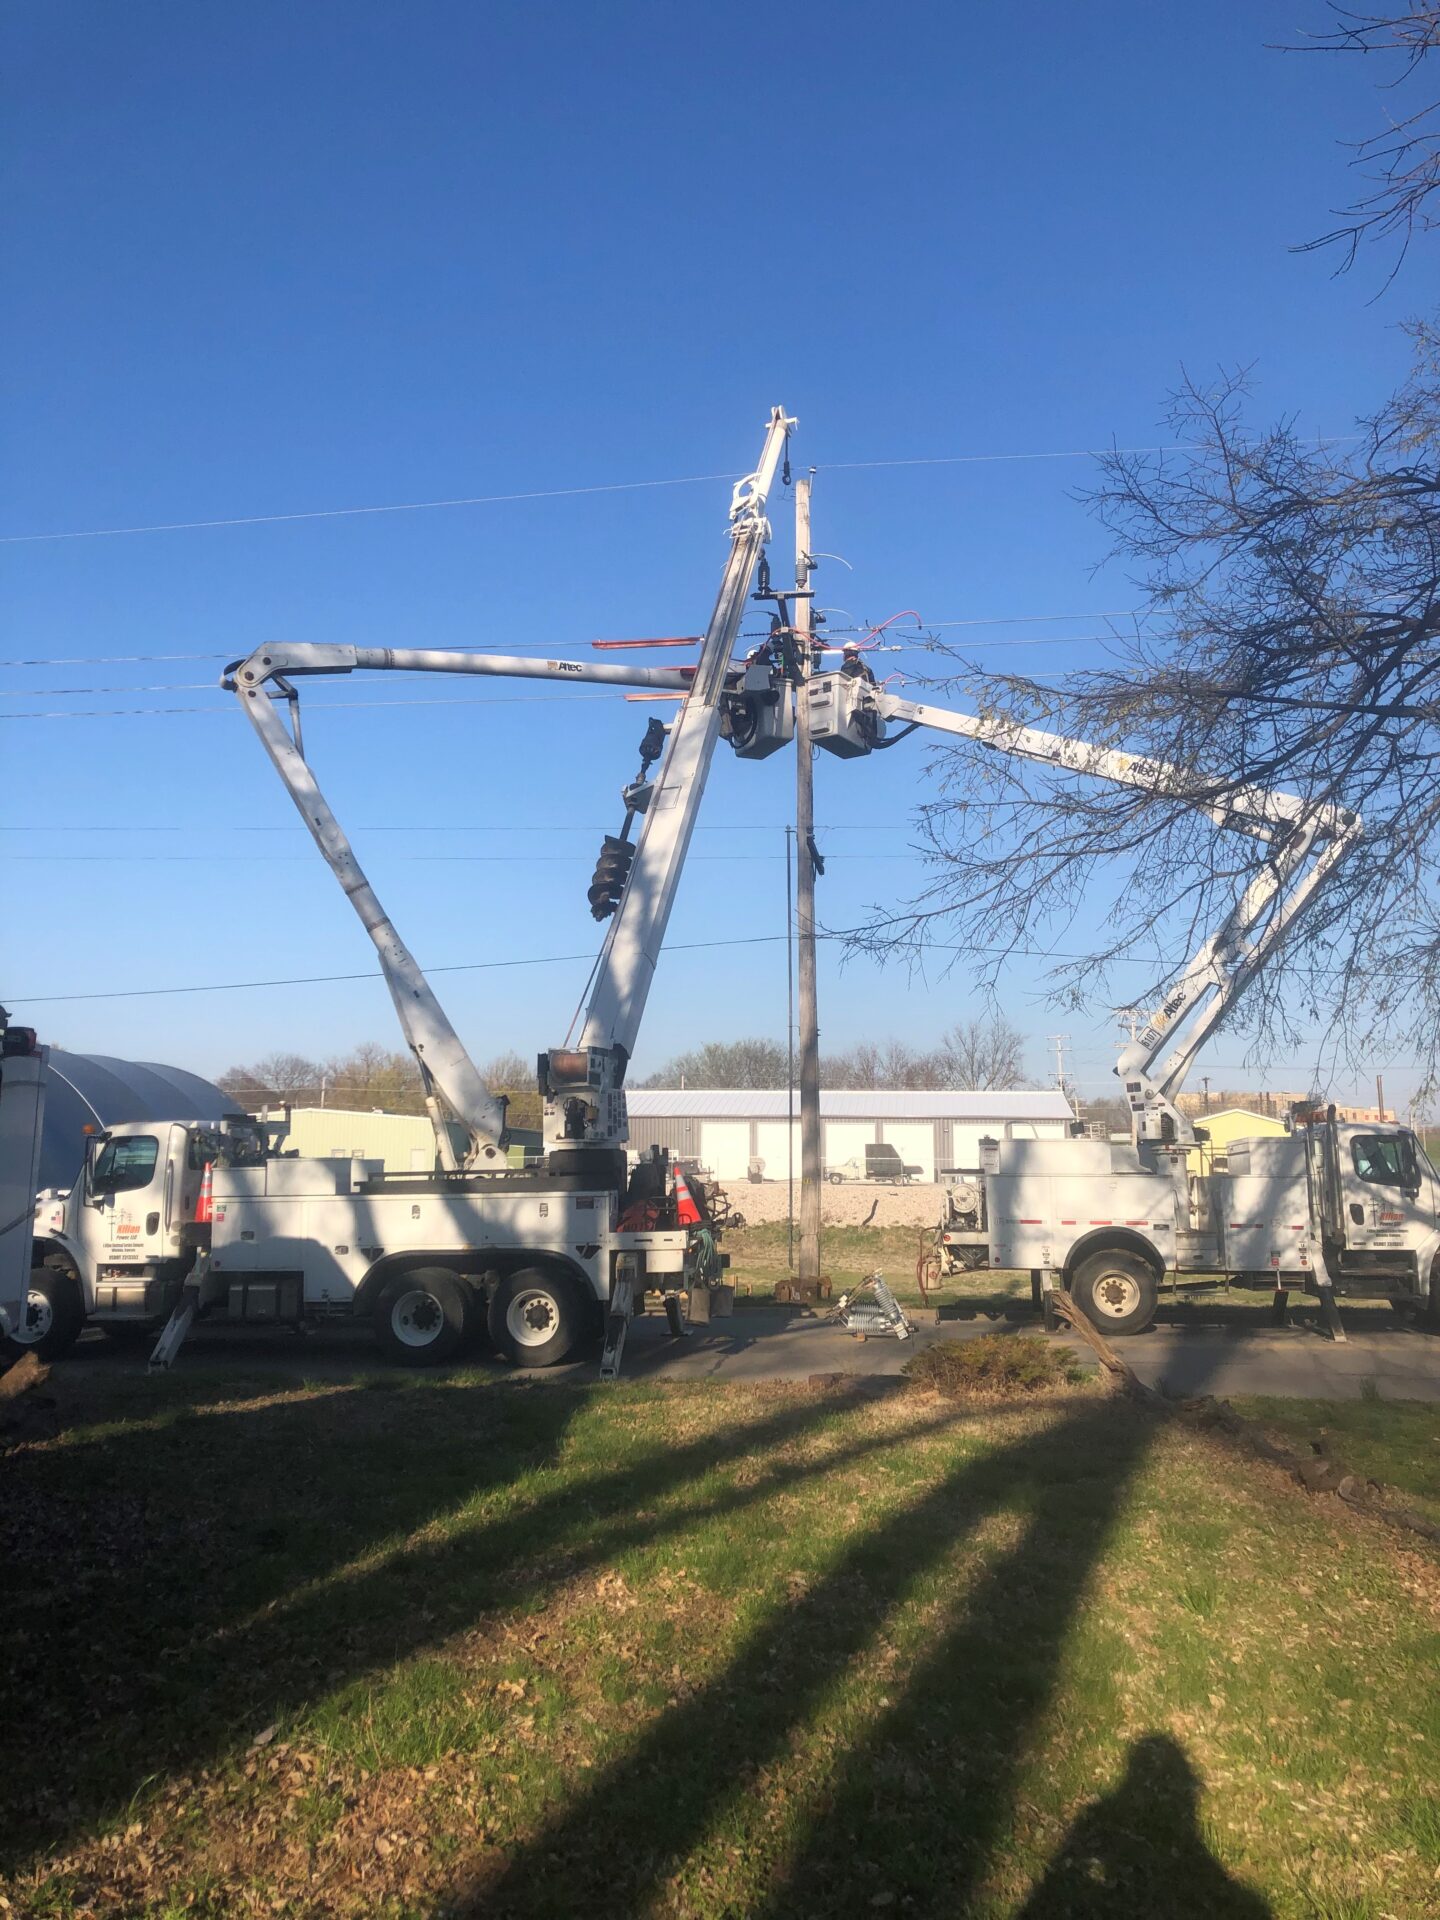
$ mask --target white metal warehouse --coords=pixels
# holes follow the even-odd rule
[[[1063,1138],[1073,1114],[1063,1092],[1052,1090],[983,1092],[821,1091],[822,1157],[827,1168],[863,1158],[866,1143],[892,1143],[905,1163],[920,1167],[925,1181],[935,1180],[938,1169],[978,1166],[978,1145],[981,1137]],[[658,1144],[680,1157],[697,1159],[722,1180],[744,1180],[752,1158],[763,1159],[765,1180],[786,1180],[789,1170],[790,1096],[788,1091],[627,1089],[631,1150]],[[794,1164],[798,1176],[800,1157],[798,1116],[793,1126]]]

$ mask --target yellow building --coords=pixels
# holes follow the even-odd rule
[[[356,1157],[382,1160],[388,1173],[430,1172],[437,1156],[434,1135],[429,1117],[333,1107],[306,1107],[292,1109],[288,1134],[279,1143],[282,1152],[294,1152],[303,1158],[335,1158]]]
[[[288,1133],[278,1142],[279,1150],[306,1158],[360,1158],[381,1160],[388,1174],[431,1173],[436,1167],[436,1143],[429,1117],[390,1113],[380,1110],[358,1110],[333,1107],[292,1108]],[[540,1134],[511,1129],[510,1165],[525,1166],[528,1152],[539,1153]]]
[[[1200,1113],[1193,1116],[1194,1125],[1208,1133],[1208,1142],[1193,1147],[1188,1155],[1190,1171],[1196,1174],[1224,1170],[1230,1145],[1239,1139],[1283,1136],[1287,1129],[1281,1119],[1240,1108],[1229,1108],[1208,1114]]]

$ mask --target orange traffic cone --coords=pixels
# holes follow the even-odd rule
[[[702,1217],[692,1196],[683,1172],[677,1167],[674,1174],[674,1189],[677,1206],[677,1220],[680,1225],[701,1225]]]
[[[213,1218],[212,1177],[214,1164],[207,1162],[204,1167],[195,1213],[195,1223],[200,1224],[212,1223]]]

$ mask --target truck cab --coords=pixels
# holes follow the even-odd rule
[[[12,1348],[33,1348],[45,1359],[66,1351],[89,1320],[114,1333],[158,1328],[170,1314],[210,1228],[201,1215],[207,1170],[217,1164],[252,1164],[264,1155],[263,1139],[248,1121],[216,1124],[141,1121],[91,1133],[78,1177],[72,1188],[43,1190],[35,1203],[33,1264],[23,1323],[9,1335]]]
[[[1338,1290],[1410,1298],[1434,1312],[1437,1256],[1440,1252],[1440,1179],[1418,1137],[1405,1127],[1337,1122],[1332,1113],[1303,1129],[1312,1182],[1322,1201],[1324,1259]]]

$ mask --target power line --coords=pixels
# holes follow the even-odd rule
[[[37,824],[0,826],[0,833],[39,834],[43,833],[126,834],[194,834],[193,826],[79,824],[62,825]],[[492,837],[493,828],[470,828],[422,824],[418,825],[360,825],[352,830],[357,833],[442,834],[451,839],[469,836]],[[223,825],[206,826],[207,842],[224,833],[245,834],[301,834],[309,832],[303,825]],[[507,838],[519,833],[533,833],[549,835],[578,834],[589,838],[603,829],[599,826],[505,824]],[[817,830],[828,833],[913,831],[908,822],[817,823]],[[772,823],[696,823],[696,833],[760,832],[778,834],[785,832],[783,825]]]
[[[408,502],[210,518],[198,520],[0,535],[0,544],[32,544],[198,530],[208,530],[444,510],[490,505],[569,498],[735,481],[745,477],[740,471]],[[1163,445],[914,457],[824,463],[816,470],[829,472],[988,464],[1017,464],[1102,458],[1171,452],[1183,449],[1185,442]],[[1313,436],[1318,445],[1339,444],[1361,436]]]
[[[360,700],[341,702],[306,701],[304,711],[331,710],[346,711],[404,707],[453,706],[477,704],[532,704],[563,701],[624,701],[624,693],[586,693],[574,692],[536,695],[443,697],[370,701]],[[0,723],[34,719],[69,720],[84,718],[146,717],[187,714],[232,715],[235,707],[194,705],[125,709],[116,708],[39,712],[0,713]]]
[[[15,992],[8,996],[16,1006],[25,1006],[144,997],[162,997],[384,979],[379,970],[349,973],[69,994],[36,996]],[[904,942],[930,951],[1029,957],[1049,960],[1062,959],[1086,960],[1092,956],[1055,949],[1034,949],[1015,946],[979,947],[961,944]],[[586,961],[593,964],[593,952],[520,959],[432,966],[424,970],[430,974],[470,972]],[[786,933],[730,939],[666,944],[665,953],[701,951],[784,942]],[[817,931],[817,940],[845,941],[845,933]],[[1116,956],[1113,964],[1149,964],[1138,957]]]
[[[19,657],[0,660],[0,668],[16,669],[40,666],[142,664],[233,659],[232,652],[192,652]],[[1021,624],[1046,624],[1105,619],[1149,619],[1160,617],[1143,609],[1119,609],[1018,616],[971,617],[924,622],[924,630],[1005,627]],[[581,640],[533,640],[525,639],[504,640],[503,652],[533,652],[543,657],[590,644]],[[974,644],[1081,644],[1094,639],[1115,637],[1110,635],[1046,636],[1033,642],[1013,641]],[[433,650],[441,652],[488,651],[458,645]],[[923,643],[907,640],[903,631],[897,640],[910,648]],[[767,637],[758,631],[743,637],[759,639]]]
[[[582,486],[388,504],[216,518],[186,522],[158,523],[24,534],[0,535],[0,544],[27,544],[195,530],[218,529],[343,518],[386,515],[665,488],[736,480],[745,476],[737,473],[714,473],[705,475]]]

